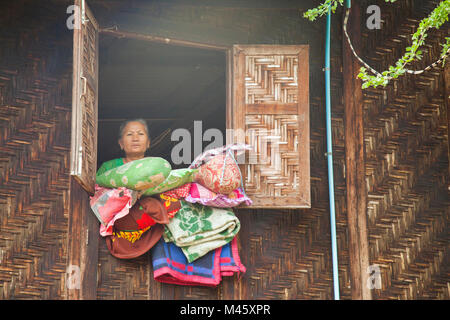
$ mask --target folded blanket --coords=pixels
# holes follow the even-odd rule
[[[222,276],[231,276],[235,273],[245,272],[246,268],[241,263],[238,251],[236,237],[231,242],[208,253],[192,263],[188,263],[186,258],[181,249],[172,243],[167,243],[161,239],[151,250],[154,279],[160,282],[182,285],[215,286],[221,282]]]
[[[184,184],[183,186],[170,190],[160,194],[160,198],[164,200],[164,205],[168,211],[168,215],[170,219],[177,213],[181,206],[179,200],[180,199],[185,197],[189,194],[190,186],[191,188],[191,183],[187,183],[189,184]]]
[[[195,204],[180,200],[181,208],[172,219],[169,224],[165,225],[164,240],[167,242],[173,242],[182,249],[189,263],[203,256],[210,251],[229,243],[233,239],[240,229],[240,222],[231,209],[217,208]]]

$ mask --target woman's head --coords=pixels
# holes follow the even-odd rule
[[[147,123],[144,119],[132,119],[126,121],[121,124],[119,131],[119,139],[118,141],[121,148],[125,153],[126,157],[136,159],[144,157],[146,151],[150,146],[150,140]]]

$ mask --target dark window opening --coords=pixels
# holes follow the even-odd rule
[[[202,151],[215,140],[203,141],[202,135],[210,128],[220,129],[225,145],[226,97],[226,61],[225,52],[163,44],[126,38],[119,38],[100,34],[99,49],[99,79],[97,168],[105,161],[123,156],[117,141],[120,123],[125,119],[142,118],[147,119],[151,140],[151,146],[146,156],[162,157],[169,161],[174,169],[186,167],[190,164],[175,164],[171,157],[172,148],[183,141],[171,141],[172,132],[178,128],[186,128],[190,133],[191,147],[189,159],[192,161],[197,155],[194,148],[195,141],[202,144]]]

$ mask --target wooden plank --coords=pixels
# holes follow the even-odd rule
[[[299,195],[302,200],[302,207],[309,208],[311,207],[310,164],[310,133],[309,96],[309,46],[305,45],[306,46],[301,46],[298,55],[298,101],[297,105],[298,111],[298,119],[299,123],[298,138],[299,165],[298,176],[300,195]],[[301,147],[303,146],[308,146],[305,148]]]
[[[252,195],[251,200],[252,198],[253,203],[251,207],[252,209],[257,208],[264,208],[268,209],[275,208],[280,208],[280,204],[278,200],[273,198],[255,195]],[[301,202],[306,204],[299,204],[299,197],[295,196],[283,196],[283,204],[282,208],[296,209],[306,208],[310,208],[310,204],[306,203],[306,199],[301,198]],[[243,205],[240,207],[245,208]]]
[[[71,279],[81,282],[66,283],[67,294],[66,297],[71,300],[90,299],[96,299],[97,293],[97,272],[98,250],[98,223],[89,206],[89,196],[86,192],[73,177],[70,177],[70,196],[68,248],[68,255],[67,270],[73,271],[70,275]]]
[[[233,52],[231,48],[226,51],[226,129],[232,128],[233,112],[233,107],[232,109],[233,100],[232,102],[233,96]],[[226,139],[226,144],[231,143],[229,136],[227,134]]]
[[[246,114],[273,114],[280,113],[280,112],[284,114],[297,114],[298,112],[298,104],[296,103],[282,104],[264,103],[260,103],[262,104],[247,104],[246,107]]]
[[[233,52],[234,59],[233,60],[233,102],[232,107],[233,119],[232,121],[233,125],[233,129],[237,130],[241,129],[242,131],[234,132],[233,142],[241,143],[245,143],[245,136],[240,133],[242,133],[245,128],[245,108],[239,107],[238,106],[245,106],[245,100],[244,93],[245,89],[244,78],[245,72],[244,68],[245,64],[245,56],[243,52],[238,47],[234,47]]]
[[[79,20],[80,29],[74,29],[73,52],[74,50],[73,71],[72,114],[71,172],[71,174],[90,194],[94,195],[95,178],[97,155],[98,94],[98,25],[91,11],[83,0],[76,0],[75,5],[84,8],[86,22],[82,23],[83,10],[82,8]]]
[[[81,270],[83,274],[82,288],[81,295],[81,299],[88,300],[96,299],[97,295],[97,283],[98,261],[98,252],[99,254],[98,246],[100,237],[99,232],[99,223],[92,211],[89,204],[89,196],[84,189],[80,189],[83,205],[81,233]]]
[[[70,276],[80,283],[66,283],[67,293],[66,298],[71,299],[95,299],[97,290],[98,235],[98,221],[92,213],[89,202],[89,195],[86,191],[93,193],[93,181],[95,181],[97,143],[96,138],[96,130],[91,152],[94,152],[92,168],[81,168],[82,164],[87,164],[80,156],[85,154],[86,150],[78,150],[83,144],[82,139],[91,138],[82,136],[82,125],[90,125],[97,129],[97,100],[82,103],[90,103],[92,107],[92,119],[95,123],[87,123],[82,121],[85,116],[85,109],[82,104],[81,96],[82,92],[80,76],[83,72],[83,39],[86,28],[74,29],[73,62],[72,114],[72,126],[71,137],[72,141],[71,160],[69,225],[68,234],[69,241],[68,248],[68,257],[67,268],[73,272]],[[85,84],[93,91],[96,99],[98,91],[98,36],[96,36],[93,44],[95,52],[90,72],[84,72],[88,79]],[[86,15],[95,30],[99,27],[87,5],[86,8]],[[82,6],[82,0],[76,0],[74,5]],[[94,177],[87,176],[86,172],[94,172]],[[89,73],[93,74],[90,78]]]
[[[71,175],[75,174],[79,171],[78,166],[77,152],[73,149],[80,144],[80,136],[74,128],[78,128],[78,121],[80,110],[76,107],[79,103],[80,87],[80,81],[79,77],[81,68],[81,53],[80,49],[82,46],[82,38],[80,29],[74,28],[73,31],[73,67],[72,90],[72,121],[71,125],[72,129],[72,133],[77,133],[75,134],[71,134],[71,147],[72,145],[70,164],[71,171]],[[81,0],[75,0],[74,4],[80,8],[81,6]]]
[[[347,207],[351,285],[352,299],[372,299],[371,292],[367,285],[367,268],[369,264],[368,236],[366,210],[367,206],[367,196],[365,180],[364,126],[363,121],[363,99],[361,85],[361,81],[356,79],[359,69],[359,64],[354,56],[345,37],[343,37],[343,60],[344,80],[345,136]],[[348,26],[348,33],[352,35],[353,45],[356,51],[360,52],[361,35],[359,15],[360,9],[358,3],[353,3]]]
[[[240,52],[245,50],[246,55],[270,55],[280,49],[283,54],[292,55],[296,55],[303,52],[304,50],[308,50],[309,45],[282,45],[260,44],[255,45],[235,45],[236,50]]]
[[[78,200],[78,190],[79,186],[71,176],[70,179],[69,201],[70,205],[69,208],[68,251],[66,282],[66,298],[72,300],[78,300],[81,296],[80,284],[78,282],[81,276],[78,272],[80,271],[81,259],[80,245],[81,239],[81,201]],[[80,84],[79,77],[81,65],[81,54],[80,49],[82,45],[81,29],[74,28],[73,33],[73,69],[72,92],[72,125],[71,144],[72,148],[71,157],[71,175],[78,171],[78,164],[73,147],[79,145],[80,134],[75,134],[73,129],[78,127],[79,109],[75,107],[78,103],[78,98],[80,94]],[[75,0],[74,5],[81,9],[81,0]],[[75,277],[74,282],[70,281]]]
[[[250,242],[250,232],[252,224],[252,215],[249,214],[248,210],[235,210],[235,213],[241,224],[241,228],[237,236],[238,248],[241,262],[248,270],[249,264],[254,263],[252,260],[252,253],[249,246]],[[241,275],[239,280],[234,279],[234,287],[232,291],[228,291],[229,296],[224,296],[223,299],[232,299],[236,300],[249,299],[255,299],[252,295],[252,287],[250,277],[252,276],[248,273]]]
[[[149,12],[145,14],[129,13],[121,10],[120,16],[122,21],[126,21],[126,25],[120,23],[119,27],[126,26],[126,32],[134,32],[142,34],[147,34],[156,35],[163,38],[174,38],[185,41],[190,41],[196,43],[205,43],[217,46],[226,46],[235,43],[245,43],[248,39],[247,28],[239,24],[232,23],[228,20],[229,15],[225,15],[217,12],[219,23],[205,23],[197,21],[187,21],[183,19],[179,19],[180,12],[183,16],[183,12],[166,11],[163,15]],[[110,16],[104,14],[103,25],[113,27],[108,29],[114,29],[118,22]],[[219,21],[222,21],[227,25],[221,26]]]
[[[245,165],[240,160],[246,191],[253,201],[252,208],[310,208],[310,202],[309,110],[309,47],[301,45],[233,45],[233,102],[231,106],[233,136],[232,143],[247,143],[253,146],[253,152]]]
[[[449,174],[450,172],[450,65],[449,61],[447,61],[444,68],[444,98],[446,106],[447,116],[447,125],[448,139],[447,137],[448,143],[448,148],[449,170]],[[450,191],[450,183],[448,186],[448,191]]]
[[[120,123],[130,119],[128,118],[104,118],[102,119],[98,119],[98,122],[118,122]],[[174,121],[182,119],[180,118],[141,118],[147,121],[153,122],[154,121]]]
[[[212,44],[183,40],[176,39],[165,37],[161,37],[148,34],[144,34],[133,32],[122,31],[109,29],[101,29],[99,30],[102,34],[106,34],[121,38],[129,38],[160,43],[175,45],[190,47],[212,50],[226,51],[228,48],[227,46],[223,46]]]

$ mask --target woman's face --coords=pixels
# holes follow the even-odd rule
[[[122,137],[119,141],[120,147],[124,150],[127,157],[144,157],[145,151],[150,147],[150,141],[144,125],[139,122],[129,122],[125,127],[122,134]]]

